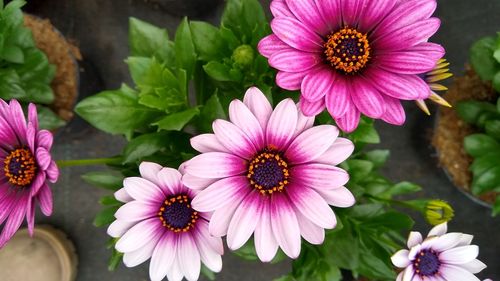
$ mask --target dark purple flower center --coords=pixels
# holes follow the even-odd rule
[[[288,182],[289,174],[287,161],[284,158],[280,153],[272,149],[265,149],[264,151],[256,155],[249,164],[247,177],[250,181],[251,185],[263,195],[270,194],[283,191]]]
[[[31,184],[35,177],[37,168],[35,159],[33,155],[29,149],[25,148],[20,148],[15,150],[14,150],[5,158],[4,163],[4,173],[10,184],[19,187],[24,187]]]
[[[421,251],[416,257],[413,261],[414,269],[415,267],[415,272],[421,276],[432,276],[438,273],[441,263],[436,252],[430,249],[426,249]]]
[[[370,59],[370,45],[366,34],[361,33],[353,28],[345,27],[340,30],[327,36],[327,40],[324,45],[325,50],[326,60],[330,63],[332,67],[345,74],[353,74],[364,68]]]
[[[174,232],[186,232],[193,228],[195,223],[198,219],[198,213],[191,208],[189,196],[182,194],[167,198],[161,208],[158,214],[159,217],[162,222],[163,226]]]

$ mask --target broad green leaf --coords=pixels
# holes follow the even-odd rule
[[[204,61],[208,61],[221,59],[226,52],[227,56],[227,51],[225,43],[220,33],[218,28],[208,23],[199,21],[191,21],[190,24],[193,42],[197,52],[198,58]]]
[[[242,44],[241,42],[236,36],[231,29],[228,28],[224,26],[221,26],[220,29],[220,33],[222,37],[225,41],[227,45],[230,50],[236,49],[238,46]]]
[[[14,66],[14,68],[19,75],[22,81],[34,81],[40,83],[44,83],[49,84],[53,80],[55,73],[55,66],[49,64],[47,57],[43,52],[35,48],[30,48],[24,51],[25,61],[26,63]]]
[[[484,192],[492,190],[500,187],[500,166],[496,166],[489,169],[477,177],[474,177],[472,184],[472,191],[476,194],[480,194]]]
[[[10,40],[12,40],[12,43],[22,48],[34,47],[35,45],[32,35],[31,30],[27,28],[19,28],[12,34],[11,35]]]
[[[473,173],[474,177],[480,176],[481,175],[486,171],[495,166],[500,166],[500,150],[496,151],[492,151],[492,152],[482,156],[474,159],[473,163],[470,165],[469,170]]]
[[[196,54],[191,32],[187,18],[184,18],[180,24],[176,32],[175,39],[175,48],[177,59],[177,67],[186,70],[188,80],[190,80],[193,74],[196,60]]]
[[[88,183],[95,186],[115,191],[123,187],[123,176],[120,176],[114,175],[109,172],[89,172],[89,173],[82,175],[82,179]]]
[[[462,119],[468,123],[472,124],[476,124],[480,115],[485,112],[496,112],[496,108],[493,104],[485,102],[473,101],[462,101],[457,103],[456,108],[458,114]]]
[[[37,106],[39,125],[41,129],[52,130],[54,130],[63,126],[67,123],[63,120],[50,109],[44,106],[38,105]]]
[[[491,37],[485,37],[474,43],[470,50],[470,61],[474,69],[481,79],[485,81],[491,81],[496,72],[499,70],[499,66],[498,62],[494,59],[493,54],[496,47],[496,42],[495,38]]]
[[[496,140],[489,136],[484,134],[473,134],[468,136],[464,140],[464,147],[467,153],[474,157],[478,157],[486,154],[492,151],[500,149],[500,145]]]
[[[191,108],[184,111],[179,112],[175,113],[169,115],[157,122],[152,125],[157,125],[159,129],[169,131],[179,131],[183,129],[192,119],[200,113],[199,108]]]
[[[231,69],[230,67],[221,63],[215,61],[211,61],[203,66],[203,68],[208,75],[213,79],[217,81],[224,82],[231,81],[235,81],[232,74],[230,73]]]
[[[9,62],[21,64],[24,63],[24,54],[21,48],[18,47],[14,45],[7,45],[3,47],[2,52],[0,55],[0,59],[1,58]]]
[[[227,117],[223,107],[222,106],[219,98],[217,94],[213,94],[208,100],[201,110],[200,115],[198,119],[197,126],[200,132],[212,132],[212,124],[215,119],[226,119]]]
[[[374,228],[376,229],[385,228],[389,230],[405,230],[409,229],[413,226],[414,222],[408,215],[398,212],[394,211],[390,211],[375,217],[371,218],[363,223],[362,227],[367,228]]]
[[[374,169],[374,165],[371,161],[356,159],[350,159],[346,161],[346,162],[348,166],[348,171],[352,182],[357,182],[363,179]]]
[[[404,181],[391,186],[388,190],[381,195],[381,196],[385,195],[389,195],[389,197],[411,193],[417,192],[421,190],[422,189],[419,185],[409,182]]]
[[[494,51],[493,56],[497,61],[499,64],[500,62],[500,49],[498,49]]]
[[[372,162],[373,162],[375,168],[381,167],[386,162],[390,155],[390,151],[388,150],[374,150],[366,153],[365,152],[366,159]]]
[[[51,87],[49,85],[42,83],[34,82],[27,85],[26,84],[25,90],[26,94],[26,98],[21,99],[22,101],[29,102],[44,104],[50,104],[54,102],[55,97]]]
[[[498,120],[490,120],[485,123],[485,129],[487,134],[497,139],[498,140],[500,140],[500,119]]]
[[[16,71],[12,69],[8,69],[2,70],[0,68],[0,98],[5,100],[16,99],[20,100],[26,98],[26,93],[21,85],[22,83],[19,76]]]
[[[138,85],[142,84],[145,79],[144,76],[147,71],[152,67],[153,62],[151,58],[143,57],[128,57],[125,61],[128,65],[130,74],[134,83]]]
[[[163,133],[153,133],[149,134],[144,134],[130,141],[125,148],[123,152],[123,158],[124,156],[123,164],[131,163],[135,162],[141,159],[152,155],[160,151],[165,149],[169,142],[168,134]]]
[[[153,92],[145,93],[141,93],[139,103],[148,107],[164,111],[168,113],[177,111],[186,106],[186,97],[180,94],[177,89],[161,88],[156,88]]]
[[[159,28],[153,25],[135,18],[131,17],[129,20],[129,46],[132,57],[133,56],[151,57],[159,52],[167,46],[169,41],[168,32],[164,29]]]
[[[128,134],[138,128],[143,128],[148,126],[152,120],[158,116],[159,111],[140,105],[138,102],[137,93],[123,84],[121,89],[109,91],[105,91],[85,99],[77,105],[75,111],[83,118],[97,128],[106,132],[113,134]]]
[[[253,35],[255,30],[260,27],[262,28],[267,22],[263,8],[259,1],[255,0],[247,0],[242,2],[242,14],[245,25],[245,34],[248,34],[249,37]]]
[[[112,207],[109,207],[104,209],[97,214],[95,218],[93,223],[96,227],[100,227],[111,224],[115,219],[114,215],[118,209],[117,205]]]
[[[380,139],[379,135],[373,125],[373,121],[366,121],[365,119],[361,119],[357,129],[352,133],[349,136],[350,139],[355,142],[368,143],[374,144],[379,143],[380,143]]]

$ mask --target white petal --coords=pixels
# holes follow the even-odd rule
[[[268,262],[272,261],[276,254],[279,246],[273,234],[271,224],[270,202],[266,201],[263,205],[262,215],[261,216],[259,222],[256,227],[254,235],[254,242],[256,251],[259,258],[262,262]]]
[[[161,187],[165,194],[175,195],[182,191],[183,188],[181,180],[182,175],[181,174],[178,170],[171,168],[162,168],[157,175],[160,188]]]
[[[439,236],[445,234],[447,231],[447,222],[440,224],[431,229],[431,230],[428,235],[429,236]]]
[[[459,233],[448,233],[439,237],[433,244],[432,248],[438,252],[442,252],[452,248],[458,245],[461,240],[463,234]]]
[[[448,281],[480,281],[478,278],[468,271],[460,267],[451,265],[442,265],[441,269],[440,270],[440,274]]]
[[[185,235],[180,235],[179,242],[177,254],[179,261],[180,267],[184,275],[188,281],[197,281],[199,277],[201,268],[201,264],[200,255],[196,245],[193,239],[190,234]]]
[[[303,238],[310,243],[314,245],[319,245],[323,243],[324,241],[325,236],[325,232],[323,228],[318,226],[305,217],[299,212],[296,212],[297,218],[299,225],[300,231]]]
[[[412,265],[409,265],[403,272],[402,281],[412,281],[413,278],[415,274],[414,269]]]
[[[125,203],[129,202],[133,200],[134,200],[127,192],[125,189],[126,188],[122,188],[120,189],[114,193],[115,198],[119,201]]]
[[[462,246],[470,245],[473,239],[473,235],[467,234],[463,234],[463,232],[459,243],[459,244],[457,245]]]
[[[465,269],[474,274],[476,274],[480,272],[486,268],[487,266],[482,262],[476,259],[474,259],[474,260],[470,262],[465,264],[462,264],[459,266]]]
[[[229,115],[231,122],[237,126],[245,133],[258,149],[263,148],[264,144],[264,132],[258,120],[250,110],[244,103],[239,100],[234,100],[230,103],[229,110]]]
[[[129,195],[135,199],[140,201],[144,201],[155,202],[162,201],[166,197],[160,188],[153,183],[145,179],[138,177],[131,177],[124,179],[124,187]]]
[[[218,140],[214,134],[201,134],[191,138],[190,142],[192,147],[196,150],[202,153],[209,152],[228,152],[228,151]]]
[[[337,165],[343,162],[350,156],[351,156],[354,150],[354,144],[349,139],[339,137],[335,141],[322,155],[315,159],[315,163],[316,162],[333,165]]]
[[[182,183],[187,187],[191,189],[198,190],[202,190],[206,188],[210,185],[218,180],[218,179],[201,178],[191,174],[184,174],[182,178]]]
[[[232,218],[228,230],[227,241],[228,247],[232,250],[236,250],[243,246],[248,240],[253,233],[261,215],[263,206],[261,197],[260,193],[256,191],[252,191],[243,201],[238,208]]]
[[[152,254],[152,256],[149,270],[150,278],[153,280],[161,280],[167,275],[168,271],[172,269],[172,266],[175,260],[177,247],[177,236],[170,232],[161,237],[157,245]]]
[[[296,106],[292,99],[285,99],[278,104],[272,114],[267,125],[266,132],[266,142],[270,145],[279,148],[284,148],[288,145],[291,140],[296,129],[298,115]]]
[[[463,246],[455,248],[442,252],[439,256],[439,258],[442,262],[450,264],[456,264],[460,265],[471,261],[477,258],[478,254],[479,254],[479,250],[478,246],[474,245],[469,245],[467,246]]]
[[[420,232],[416,232],[412,231],[413,232],[410,232],[407,243],[407,245],[409,249],[413,247],[418,244],[422,243],[422,236]]]
[[[222,268],[222,260],[221,255],[216,252],[210,245],[206,240],[207,238],[199,232],[195,233],[196,237],[195,241],[198,248],[200,254],[201,260],[211,271],[216,272],[220,272]],[[221,240],[220,242],[222,245],[222,240],[219,238],[215,238],[211,237],[211,239],[216,239]],[[208,232],[208,227],[206,227],[206,231]]]
[[[116,238],[123,236],[130,228],[136,224],[136,222],[123,221],[119,220],[116,220],[108,227],[107,232],[111,237]]]
[[[334,189],[316,189],[317,192],[325,199],[328,204],[333,206],[338,207],[344,208],[349,207],[355,204],[356,200],[353,194],[346,188],[342,186],[342,187]]]
[[[201,212],[209,212],[214,211],[224,206],[233,201],[238,201],[238,198],[242,198],[251,191],[248,180],[245,176],[236,176],[238,177],[233,177],[222,179],[214,183],[202,191],[193,198],[192,203],[193,208]]]
[[[406,268],[411,262],[408,257],[409,255],[409,251],[405,249],[403,250],[401,250],[395,253],[391,258],[392,263],[397,267],[402,268]]]
[[[251,110],[254,115],[258,120],[263,130],[265,131],[270,117],[273,111],[272,107],[265,95],[256,87],[251,87],[246,92],[243,100],[244,104]]]
[[[178,259],[176,258],[173,263],[170,269],[168,269],[167,276],[168,281],[182,281],[184,276],[180,267],[180,263]],[[151,280],[154,281],[161,281],[161,279],[157,280]]]
[[[117,250],[123,253],[135,251],[153,239],[157,236],[159,232],[163,231],[159,218],[152,218],[139,223],[134,226],[129,230],[120,238],[115,246]]]
[[[318,226],[324,228],[329,229],[333,229],[336,225],[336,219],[335,215],[330,207],[324,199],[316,192],[312,189],[307,187],[301,186],[297,186],[297,184],[292,184],[287,187],[287,193],[290,200],[297,210],[308,219]]]
[[[297,258],[299,256],[301,249],[301,241],[300,230],[295,212],[293,208],[286,197],[277,194],[272,197],[271,206],[271,213],[273,222],[272,227],[274,235],[278,243],[286,255],[293,259]]]
[[[134,267],[140,265],[151,257],[154,250],[161,235],[159,235],[154,239],[150,241],[140,248],[132,252],[125,253],[123,257],[123,261],[126,266],[129,267]]]
[[[150,162],[142,162],[139,167],[139,169],[141,176],[142,177],[156,184],[158,183],[157,180],[157,174],[162,168],[163,167],[158,164]]]

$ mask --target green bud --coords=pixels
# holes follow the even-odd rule
[[[446,202],[441,200],[430,200],[427,204],[425,208],[425,216],[427,221],[432,225],[437,225],[446,222],[450,221],[454,215],[454,211],[452,207]]]
[[[254,58],[254,52],[253,48],[249,45],[241,45],[235,49],[232,55],[232,59],[238,67],[245,68],[253,64]]]

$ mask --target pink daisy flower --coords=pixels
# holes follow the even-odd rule
[[[33,235],[35,216],[35,203],[39,202],[42,213],[47,216],[52,215],[53,202],[51,189],[46,182],[56,183],[59,175],[58,167],[52,159],[50,152],[53,141],[53,136],[49,131],[39,130],[36,106],[30,103],[28,113],[28,120],[26,121],[22,108],[16,100],[12,100],[9,105],[0,98],[0,163],[4,164],[0,172],[0,225],[4,224],[0,237],[0,249],[6,244],[19,228],[26,216],[29,233]]]
[[[269,59],[269,64],[279,70],[276,81],[279,86],[288,90],[301,90],[301,108],[305,115],[310,116],[317,115],[326,108],[341,129],[347,132],[353,131],[358,125],[361,113],[371,118],[381,119],[390,124],[400,125],[405,122],[405,114],[400,100],[420,100],[428,98],[431,92],[421,75],[433,69],[444,54],[444,49],[440,45],[427,42],[440,26],[439,19],[431,17],[436,7],[436,0],[411,0],[407,1],[389,0],[273,0],[270,8],[275,18],[270,22],[273,33],[260,41],[258,48],[261,54]]]
[[[474,274],[483,270],[487,266],[477,259],[479,251],[478,245],[470,245],[473,239],[472,235],[460,233],[447,233],[447,223],[443,223],[433,228],[429,233],[426,239],[422,241],[422,235],[418,232],[411,232],[407,244],[409,250],[401,250],[392,256],[392,262],[395,266],[405,269],[397,276],[397,281],[422,281],[426,280],[433,281],[480,281]]]
[[[108,227],[108,234],[113,237],[118,238],[115,248],[120,252],[124,253],[123,261],[126,266],[133,267],[142,263],[151,258],[150,267],[150,277],[152,281],[161,280],[166,276],[171,281],[181,281],[185,276],[188,281],[196,281],[199,277],[201,266],[200,260],[212,271],[219,272],[222,267],[223,244],[221,239],[210,236],[208,232],[208,222],[211,214],[195,211],[190,204],[197,192],[186,188],[181,182],[181,173],[175,169],[164,168],[154,163],[144,162],[139,166],[141,177],[129,177],[124,180],[124,187],[115,193],[116,199],[125,203],[115,214],[116,220]]]
[[[232,101],[229,108],[230,122],[223,120],[216,120],[213,124],[214,134],[199,135],[191,139],[192,146],[202,154],[195,157],[185,164],[184,185],[196,190],[202,190],[192,202],[194,209],[206,212],[214,212],[209,225],[210,234],[221,237],[227,234],[227,242],[230,249],[235,250],[243,246],[253,233],[257,255],[263,262],[271,261],[280,247],[290,258],[295,258],[301,253],[301,236],[313,244],[321,244],[324,239],[324,229],[333,229],[336,225],[336,217],[329,205],[340,207],[349,207],[356,201],[350,191],[343,186],[349,181],[349,175],[345,171],[334,166],[342,162],[352,154],[354,147],[351,141],[337,137],[340,131],[333,125],[313,126],[314,117],[306,117],[297,109],[297,105],[290,99],[280,102],[274,110],[262,92],[256,88],[250,88],[245,95],[243,102],[236,100]]]

